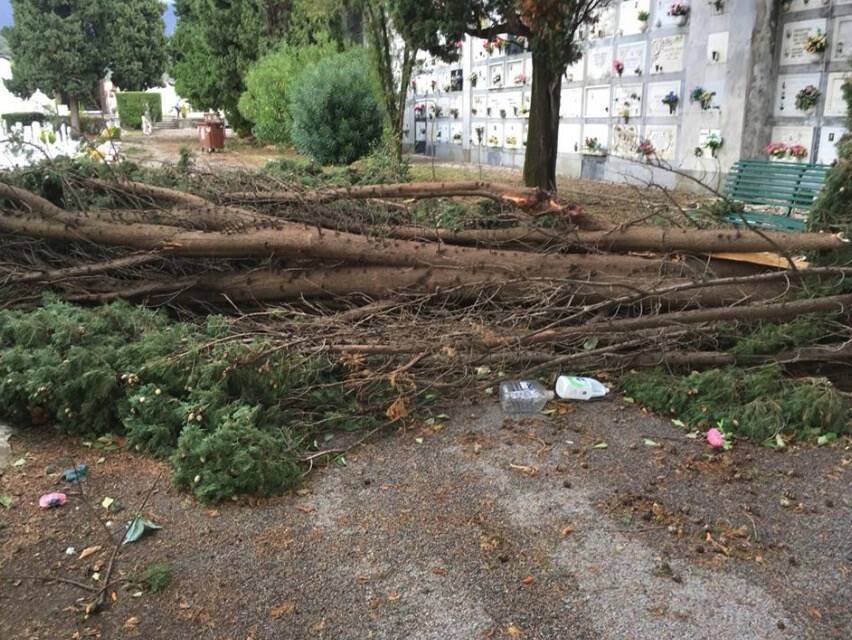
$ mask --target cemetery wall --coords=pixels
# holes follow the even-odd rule
[[[689,179],[650,168],[636,151],[640,141],[650,141],[662,161],[688,176],[720,180],[734,161],[743,158],[766,158],[765,148],[771,141],[802,146],[808,155],[802,161],[831,162],[835,156],[834,143],[842,130],[844,110],[840,87],[850,71],[852,52],[852,0],[691,0],[688,18],[668,15],[672,2],[665,0],[616,0],[584,38],[584,58],[568,69],[563,80],[557,170],[560,175],[618,179],[628,175],[644,182],[653,179],[669,186],[689,186]],[[426,57],[413,78],[405,124],[407,147],[443,159],[512,167],[523,166],[532,73],[531,55],[513,44],[499,49],[479,38],[466,37],[458,63],[448,64]],[[808,86],[821,93],[814,108],[796,108],[796,95]],[[808,38],[822,32],[828,37],[824,52],[807,52]],[[651,14],[645,24],[638,18],[642,10]],[[665,104],[665,96],[676,96],[675,105]],[[721,149],[710,148],[716,139],[722,139]]]

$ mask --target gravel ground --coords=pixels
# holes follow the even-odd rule
[[[7,468],[0,480],[0,493],[13,496],[12,508],[0,514],[8,525],[0,533],[0,639],[38,638],[395,639],[706,639],[847,638],[852,636],[849,467],[852,455],[844,446],[793,449],[780,453],[743,444],[717,455],[669,424],[617,399],[592,404],[564,405],[550,418],[505,421],[495,403],[458,407],[443,428],[425,426],[394,433],[350,453],[346,464],[313,472],[300,492],[272,499],[245,500],[209,508],[161,483],[145,514],[165,528],[122,550],[119,566],[122,575],[151,561],[170,563],[175,577],[165,592],[134,597],[135,588],[114,587],[115,599],[102,614],[85,620],[79,610],[84,592],[70,585],[26,580],[23,575],[55,575],[83,581],[109,556],[106,536],[80,498],[72,496],[64,508],[41,512],[35,504],[39,494],[56,488],[56,473],[73,459],[92,465],[87,490],[96,504],[106,495],[135,506],[164,467],[146,457],[89,450],[74,440],[28,430],[12,436],[12,460],[26,458],[22,466]],[[68,545],[79,551],[94,544],[104,548],[83,560],[64,555]]]

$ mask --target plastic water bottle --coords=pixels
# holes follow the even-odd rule
[[[536,381],[505,381],[500,384],[500,400],[503,411],[509,415],[533,415],[538,413],[548,401],[554,398],[554,393],[546,388]]]
[[[609,392],[608,388],[593,378],[563,375],[558,378],[555,387],[557,396],[562,399],[583,400],[606,396]]]

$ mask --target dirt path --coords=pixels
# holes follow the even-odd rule
[[[346,465],[315,471],[299,494],[207,508],[165,486],[154,495],[148,515],[165,529],[126,548],[122,569],[155,561],[171,564],[175,579],[164,593],[138,596],[116,587],[116,600],[104,614],[86,621],[70,607],[83,593],[67,585],[6,581],[0,591],[0,637],[5,639],[82,637],[168,639],[183,638],[455,640],[495,638],[549,639],[705,639],[847,638],[852,636],[849,471],[852,455],[840,447],[775,452],[745,445],[718,456],[668,423],[617,400],[577,406],[564,415],[521,422],[504,421],[495,403],[459,408],[443,428],[426,427],[390,435],[349,454]],[[84,581],[93,564],[104,561],[106,549],[84,560],[65,556],[65,548],[104,544],[105,536],[74,497],[65,508],[44,512],[34,506],[39,493],[56,488],[54,475],[71,457],[91,464],[89,491],[97,500],[109,495],[134,506],[162,467],[146,458],[125,453],[101,454],[70,440],[26,431],[12,437],[13,459],[26,455],[26,465],[8,469],[0,481],[0,492],[14,496],[13,509],[0,513],[9,525],[0,532],[0,576],[53,573]]]

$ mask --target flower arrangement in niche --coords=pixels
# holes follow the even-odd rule
[[[786,157],[789,151],[788,145],[782,142],[770,142],[765,149],[765,151],[770,157],[778,159]]]
[[[808,151],[803,145],[795,144],[790,146],[788,151],[790,156],[798,160],[802,160],[808,156]]]
[[[472,88],[476,88],[478,80],[478,75],[476,72],[472,72],[469,77],[469,81]]]
[[[478,144],[481,145],[484,136],[485,128],[483,127],[476,127],[475,130],[477,137]]]
[[[711,151],[711,156],[715,158],[718,150],[722,147],[724,142],[721,136],[714,132],[709,134],[706,139],[703,146]]]
[[[434,106],[434,114],[436,118],[444,117],[443,116],[443,111],[442,107],[438,106]]]
[[[494,74],[492,77],[492,86],[496,88],[500,87],[502,83],[502,78],[501,74]]]
[[[662,98],[662,103],[668,105],[670,114],[674,114],[677,107],[679,103],[680,99],[678,95],[671,90],[667,95]]]
[[[644,31],[647,29],[650,16],[650,12],[646,10],[640,10],[638,13],[637,18],[639,21],[641,30]]]
[[[417,104],[414,108],[414,112],[415,118],[423,118],[425,114],[425,105],[421,104]]]
[[[637,148],[637,152],[641,155],[647,159],[654,155],[655,155],[656,151],[651,141],[646,139],[641,141]]]
[[[806,39],[803,47],[806,52],[813,55],[823,53],[827,46],[827,35],[820,30],[809,34]]]
[[[603,148],[597,137],[586,137],[584,143],[585,141],[585,148],[592,152],[600,152]]]
[[[499,144],[499,140],[496,136],[492,135],[493,136],[489,136],[487,141],[489,146],[496,146]]]
[[[514,146],[517,144],[517,140],[515,136],[507,136],[506,141],[506,145],[510,146]]]
[[[712,100],[716,93],[716,92],[707,91],[703,87],[699,86],[691,91],[690,98],[691,102],[698,102],[703,110],[709,110],[712,105]]]
[[[682,26],[686,24],[690,13],[690,8],[688,4],[681,2],[673,2],[666,13],[670,16],[678,19],[678,24]]]
[[[459,109],[455,108],[451,108],[448,113],[456,120],[459,116]]]
[[[514,77],[514,84],[517,85],[526,85],[527,81],[527,77],[525,73],[521,73]]]
[[[619,111],[619,115],[623,120],[625,124],[629,124],[630,114],[630,108],[631,106],[629,102],[624,102]]]
[[[612,64],[614,70],[620,78],[624,71],[624,62],[619,59],[615,59]]]
[[[709,0],[709,3],[716,11],[720,13],[724,11],[725,5],[725,0]]]
[[[795,97],[795,107],[801,111],[807,111],[815,107],[821,95],[821,93],[815,85],[808,85],[798,92]]]
[[[452,138],[454,142],[459,143],[462,141],[462,134],[458,132],[454,134]]]
[[[499,114],[501,118],[505,118],[507,117],[507,113],[506,109],[500,109]]]

